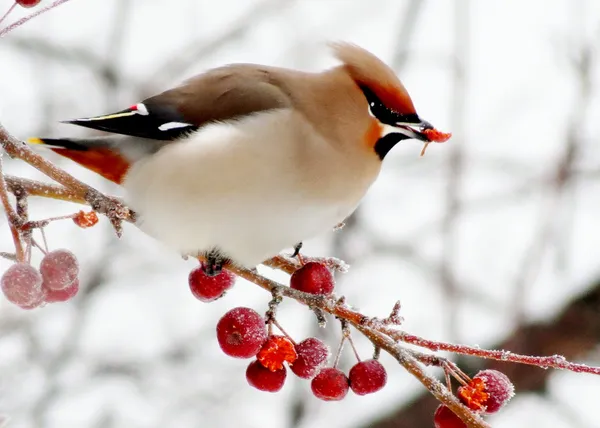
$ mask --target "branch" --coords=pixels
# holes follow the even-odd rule
[[[248,269],[233,265],[229,265],[225,267],[238,276],[258,285],[268,291],[294,300],[311,308],[317,308],[349,323],[364,335],[376,346],[384,350],[394,357],[405,369],[419,380],[436,398],[459,416],[471,428],[486,428],[490,427],[481,418],[459,402],[457,398],[438,381],[425,373],[422,367],[409,351],[401,346],[392,338],[386,334],[382,328],[384,324],[375,322],[370,318],[344,305],[339,305],[337,299],[332,296],[315,295],[302,292],[283,285],[262,276]],[[268,263],[274,266],[277,263]]]
[[[13,136],[0,124],[0,143],[4,149],[10,156],[23,160],[46,175],[50,178],[66,187],[77,198],[85,200],[95,211],[108,217],[116,231],[119,237],[122,233],[122,221],[135,222],[135,213],[127,207],[121,202],[112,197],[106,196],[94,188],[80,181],[34,152],[24,143],[20,141]]]
[[[56,0],[55,2],[28,15],[15,22],[2,30],[0,30],[0,38],[4,37],[8,33],[32,19],[70,0]]]

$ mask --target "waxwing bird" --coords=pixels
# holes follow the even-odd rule
[[[209,70],[174,88],[113,114],[72,120],[68,123],[108,132],[105,136],[90,138],[33,138],[28,142],[46,145],[54,151],[123,186],[126,192],[126,201],[138,214],[140,228],[182,254],[198,254],[208,258],[208,272],[215,273],[225,261],[252,267],[305,240],[333,228],[353,212],[379,173],[384,157],[400,140],[413,139],[426,143],[447,139],[450,135],[441,133],[419,117],[406,89],[391,69],[373,54],[355,45],[341,43],[331,45],[340,65],[318,73],[249,64],[235,64]]]

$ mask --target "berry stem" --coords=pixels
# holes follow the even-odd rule
[[[348,322],[344,320],[340,320],[341,326],[342,328],[342,332],[344,339],[348,341],[358,362],[361,362],[361,359],[359,355],[356,347],[352,338],[351,333]]]
[[[344,347],[344,345],[346,338],[347,337],[343,336],[339,344],[336,354],[333,364],[332,368],[337,368],[337,367],[339,363],[342,351]]]
[[[381,348],[377,346],[374,347],[373,358],[375,360],[379,360],[381,353]]]
[[[40,248],[40,249],[45,255],[48,251],[48,244],[44,228],[40,228],[40,232],[42,237],[44,248]]]
[[[15,1],[6,12],[0,19],[0,24],[2,23],[15,8],[17,4]]]
[[[281,331],[281,333],[291,341],[293,345],[297,345],[297,344],[293,339],[281,325],[274,317],[271,322],[277,329]]]

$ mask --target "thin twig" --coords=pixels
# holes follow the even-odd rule
[[[532,356],[517,354],[504,350],[488,350],[470,346],[452,344],[425,339],[402,331],[387,327],[383,327],[382,330],[393,339],[435,351],[446,351],[454,353],[488,359],[536,366],[543,368],[552,368],[568,370],[573,372],[600,375],[600,367],[592,367],[587,365],[569,362],[564,357],[559,355],[547,356]]]
[[[2,164],[2,153],[0,153],[0,199],[6,214],[15,248],[16,258],[19,262],[23,262],[25,259],[25,254],[24,252],[20,234],[17,227],[20,225],[20,218],[10,202],[8,195],[8,191],[6,183],[4,179]]]
[[[4,37],[8,33],[32,19],[70,0],[56,0],[55,2],[28,15],[22,18],[0,31],[0,38]]]

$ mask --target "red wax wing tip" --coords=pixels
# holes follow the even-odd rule
[[[452,134],[450,133],[445,133],[440,131],[436,129],[427,129],[423,131],[423,133],[431,142],[442,143],[447,141],[451,138]]]

